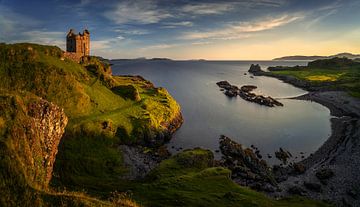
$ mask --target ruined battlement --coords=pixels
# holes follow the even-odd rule
[[[88,30],[86,29],[81,33],[76,34],[74,30],[72,29],[71,28],[66,37],[66,52],[71,54],[67,54],[70,56],[78,57],[89,56],[90,54],[90,34]]]

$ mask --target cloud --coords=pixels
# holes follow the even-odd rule
[[[311,15],[311,19],[308,19],[310,20],[306,22],[306,29],[308,29],[312,27],[320,22],[325,19],[332,15],[337,13],[337,11],[335,8],[334,10],[330,10],[325,12],[320,12],[323,14],[316,14],[316,16]]]
[[[109,40],[92,40],[91,43],[91,50],[95,51],[98,50],[102,50],[111,48],[111,41]]]
[[[256,22],[251,23],[251,22],[240,23],[239,25],[233,26],[234,29],[239,32],[255,32],[267,30],[275,28],[281,26],[285,25],[301,18],[304,18],[301,16],[293,16],[285,15],[277,18],[267,19]]]
[[[167,49],[179,46],[179,44],[158,44],[156,45],[152,45],[144,47],[140,49],[141,51],[156,50]]]
[[[234,9],[234,8],[232,3],[203,3],[199,4],[189,4],[182,7],[182,12],[194,14],[203,15],[216,14],[220,14],[230,10]]]
[[[54,45],[64,48],[65,44],[64,37],[65,39],[65,32],[50,31],[38,29],[39,30],[35,29],[41,25],[40,21],[30,17],[15,12],[11,9],[0,4],[0,41],[11,42],[11,43],[18,42],[29,42],[41,44]]]
[[[211,31],[203,32],[191,32],[185,33],[182,37],[182,39],[188,39],[186,40],[197,39],[225,39],[225,40],[245,38],[251,36],[251,33],[264,31],[268,30],[288,24],[297,20],[304,17],[302,15],[298,15],[292,16],[288,15],[284,15],[277,18],[268,18],[251,22],[240,22],[236,24],[230,24],[224,28],[216,29]]]
[[[306,22],[306,29],[308,29],[312,27],[317,24],[323,20],[328,18],[328,17],[337,13],[338,11],[342,6],[342,3],[341,5],[339,0],[332,3],[333,4],[326,5],[315,10],[310,13],[306,16],[310,19]]]
[[[245,0],[241,1],[226,2],[220,3],[205,3],[189,4],[182,7],[181,10],[182,12],[197,15],[207,15],[220,14],[231,11],[233,10],[238,11],[239,8],[244,8],[249,9],[259,7],[279,7],[283,5],[288,1],[285,0]]]
[[[116,38],[120,40],[124,40],[126,38],[122,36],[117,36]]]
[[[142,29],[116,29],[115,32],[117,32],[121,34],[134,35],[143,35],[150,34],[150,32],[146,30]]]
[[[40,22],[34,19],[24,15],[16,13],[14,11],[7,7],[0,5],[0,41],[7,41],[19,35],[18,33],[22,31],[26,30],[26,28],[38,26]]]
[[[105,13],[105,17],[115,22],[116,24],[133,23],[147,24],[156,23],[164,19],[173,16],[166,11],[161,9],[157,6],[157,2],[150,0],[138,1],[140,0],[136,0],[132,1],[127,1],[121,2],[116,5],[114,10],[109,11]]]
[[[288,2],[287,0],[251,0],[247,1],[239,2],[243,7],[253,8],[261,6],[266,7],[278,7],[282,6]]]
[[[21,33],[22,39],[17,41],[26,42],[31,42],[41,44],[51,45],[55,45],[60,47],[64,49],[65,47],[65,37],[66,33],[64,32],[49,31],[43,30],[29,30],[31,31],[26,31]]]
[[[161,27],[163,28],[169,28],[184,27],[191,27],[193,26],[193,22],[187,21],[183,21],[179,22],[169,22],[163,24],[165,25]]]
[[[198,42],[194,42],[190,44],[192,45],[205,45],[212,44],[212,42],[208,41],[202,41]]]

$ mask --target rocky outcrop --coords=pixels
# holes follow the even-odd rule
[[[25,175],[34,186],[47,187],[48,184],[52,176],[53,167],[58,149],[59,142],[64,132],[68,119],[64,112],[64,110],[52,103],[37,97],[25,98],[13,95],[5,95],[0,97],[0,116],[7,121],[7,127],[8,133],[3,136],[10,143],[9,150],[13,151],[13,158],[17,159],[23,169]]]
[[[282,106],[284,105],[280,102],[269,96],[266,97],[262,95],[257,95],[257,94],[250,92],[253,90],[257,88],[257,86],[249,85],[245,85],[240,88],[240,89],[236,86],[235,85],[231,85],[228,81],[221,81],[216,83],[219,87],[225,90],[224,94],[228,96],[229,97],[235,97],[238,95],[245,100],[251,102],[257,103],[257,104],[266,106],[271,107],[278,106]]]
[[[229,168],[232,172],[232,179],[236,182],[241,185],[248,186],[254,189],[262,191],[273,192],[276,190],[276,183],[273,177],[272,172],[270,168],[264,160],[258,158],[257,154],[253,152],[253,150],[249,148],[243,148],[242,145],[235,142],[228,137],[222,135],[220,138],[220,149],[223,156],[221,162],[223,166]]]
[[[145,141],[146,141],[145,145],[147,146],[154,147],[163,145],[166,142],[170,140],[174,132],[175,134],[176,130],[180,128],[184,120],[182,115],[181,112],[177,112],[179,113],[170,121],[161,123],[162,127],[164,127],[165,130],[160,131],[154,129],[153,132],[152,132],[147,135],[146,136]]]
[[[251,64],[250,69],[249,68],[248,72],[254,74],[255,75],[264,71],[261,70],[261,68],[259,64],[254,65],[256,64]]]

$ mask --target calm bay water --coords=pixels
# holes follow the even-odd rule
[[[327,139],[331,132],[330,123],[330,113],[328,109],[317,103],[306,101],[287,99],[280,99],[285,106],[270,108],[245,101],[239,97],[235,98],[227,98],[215,83],[221,80],[226,80],[235,85],[240,86],[246,84],[251,84],[259,87],[255,92],[278,98],[294,97],[307,92],[273,78],[265,77],[252,77],[247,71],[252,63],[259,63],[262,68],[278,65],[305,65],[307,62],[300,62],[288,61],[284,62],[274,61],[154,61],[132,61],[113,61],[113,75],[140,75],[154,83],[158,87],[165,87],[181,106],[184,119],[184,124],[174,135],[172,140],[168,143],[170,149],[174,151],[180,147],[184,149],[198,147],[208,148],[214,151],[218,149],[218,137],[223,134],[246,146],[254,145],[259,148],[262,155],[266,158],[268,153],[274,157],[274,151],[282,147],[288,150],[295,156],[301,157],[300,152],[307,154],[314,152]],[[273,157],[270,162],[275,163]]]

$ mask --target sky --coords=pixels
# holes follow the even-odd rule
[[[230,1],[199,0],[195,1],[187,0],[50,0],[0,0],[0,42],[12,43],[21,42],[29,42],[43,44],[56,45],[65,50],[65,38],[68,31],[71,27],[78,32],[88,29],[91,34],[91,54],[112,59],[116,58],[163,57],[175,59],[244,60],[266,60],[278,57],[292,55],[330,55],[342,52],[360,53],[360,0],[244,0]]]

